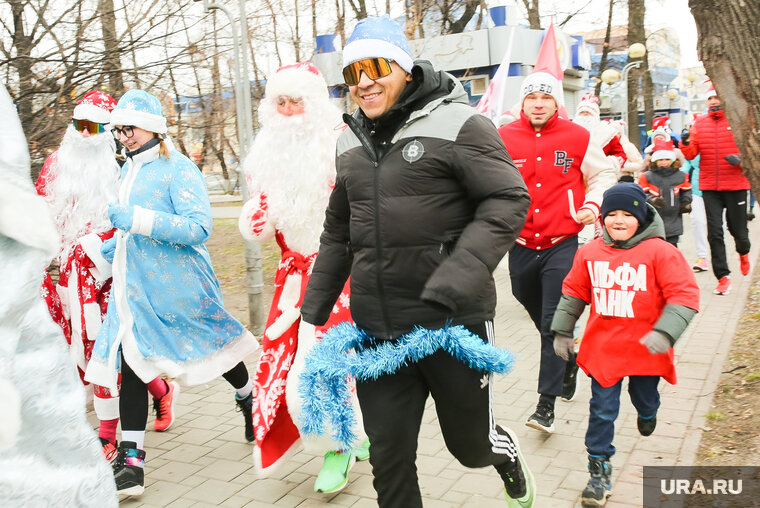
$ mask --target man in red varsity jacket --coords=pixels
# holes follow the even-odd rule
[[[532,200],[525,225],[509,255],[509,264],[512,292],[529,313],[541,335],[541,355],[538,384],[539,401],[536,410],[527,420],[526,426],[550,433],[554,430],[554,405],[557,395],[571,401],[575,394],[577,366],[568,363],[554,354],[553,341],[550,325],[561,294],[562,282],[569,271],[578,245],[577,236],[585,224],[593,224],[598,218],[603,192],[617,182],[615,171],[599,145],[591,141],[590,132],[581,126],[558,116],[558,109],[563,104],[561,83],[549,73],[535,72],[525,78],[521,88],[522,110],[519,119],[499,129],[499,133],[527,185]]]

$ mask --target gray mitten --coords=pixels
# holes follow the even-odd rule
[[[563,359],[563,360],[568,361],[574,354],[574,338],[558,334],[555,334],[554,342],[553,343],[555,354]]]
[[[666,353],[672,346],[670,339],[666,334],[656,330],[653,330],[641,339],[640,343],[646,346],[651,354],[657,354]],[[555,339],[555,351],[556,349],[556,337]]]
[[[736,154],[732,154],[724,157],[724,159],[732,165],[737,165],[741,164],[741,159],[740,155]]]

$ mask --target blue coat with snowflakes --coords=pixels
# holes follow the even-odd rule
[[[224,309],[220,288],[204,243],[212,232],[212,219],[210,205],[204,180],[198,168],[184,155],[172,149],[168,159],[158,155],[159,145],[128,159],[123,169],[118,201],[134,212],[132,225],[128,232],[117,231],[113,256],[113,287],[106,317],[97,339],[86,375],[86,380],[116,390],[120,353],[137,375],[146,382],[163,373],[187,385],[205,383],[229,370],[259,346],[253,335]]]

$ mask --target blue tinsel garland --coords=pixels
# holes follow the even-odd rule
[[[299,394],[303,402],[300,429],[303,434],[324,434],[324,424],[328,419],[333,429],[333,438],[348,450],[355,446],[356,437],[352,429],[356,423],[351,402],[351,395],[348,381],[350,377],[364,381],[395,372],[404,365],[416,362],[440,349],[444,350],[460,361],[477,370],[504,374],[512,369],[514,358],[510,353],[490,345],[461,325],[434,330],[418,328],[392,342],[380,343],[351,323],[343,322],[328,330],[306,359],[306,367],[300,378]]]

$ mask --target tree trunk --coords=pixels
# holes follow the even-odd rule
[[[760,16],[760,4],[756,1],[726,0],[716,9],[713,2],[702,0],[688,0],[697,25],[699,55],[723,105],[742,159],[742,166],[746,172],[756,196],[760,195],[760,59],[760,29],[758,23]]]
[[[104,48],[103,71],[108,77],[110,94],[114,96],[120,96],[124,91],[124,86],[121,69],[119,42],[117,38],[116,23],[113,0],[99,0],[98,11],[100,17],[103,39]]]
[[[299,13],[298,0],[294,0],[294,7],[295,27],[293,37],[293,41],[295,56],[295,61],[298,62],[302,59],[300,53],[301,49],[299,17]]]
[[[541,28],[539,10],[539,0],[523,0],[523,3],[526,9],[529,23],[531,29],[540,30]]]
[[[654,87],[648,61],[648,51],[644,57],[643,64],[642,64],[645,70],[642,76],[642,85],[643,91],[645,127],[647,130],[652,126],[653,120],[655,114],[654,109]]]
[[[452,23],[450,29],[449,33],[459,33],[463,32],[467,24],[475,14],[478,7],[480,3],[480,0],[466,0],[464,12],[462,13],[461,17]]]
[[[216,17],[214,14],[213,23],[214,28],[213,35],[213,54],[212,65],[213,97],[211,103],[211,110],[210,114],[215,129],[219,135],[219,143],[212,137],[213,145],[208,148],[214,151],[216,156],[220,163],[223,177],[226,181],[230,180],[224,157],[224,151],[222,141],[224,135],[225,123],[223,113],[224,109],[223,88],[221,82],[221,76],[219,64],[219,56],[220,52],[217,35],[218,31],[216,25]],[[247,48],[241,48],[244,52]]]
[[[628,137],[639,150],[641,144],[639,130],[638,100],[639,94],[639,84],[645,62],[642,61],[639,67],[630,68],[627,83],[624,83],[628,91],[627,115],[628,121]],[[636,43],[646,44],[644,24],[645,10],[645,4],[644,0],[628,0],[628,45]],[[638,59],[629,58],[629,63],[634,62]]]
[[[13,18],[14,31],[12,40],[16,53],[15,58],[11,61],[17,72],[19,87],[15,98],[20,121],[25,133],[31,130],[33,99],[33,77],[31,52],[32,48],[32,37],[24,33],[24,18],[23,14],[25,2],[17,0],[10,0]]]
[[[607,60],[610,49],[609,45],[611,36],[612,20],[614,1],[616,0],[610,0],[609,4],[607,26],[604,43],[603,44],[603,49],[598,72],[598,80],[596,84],[594,93],[597,97],[600,95],[602,82],[601,79],[601,75],[606,69]]]
[[[312,23],[312,40],[315,41],[318,34],[317,31],[317,21],[316,4],[316,0],[311,0]]]

